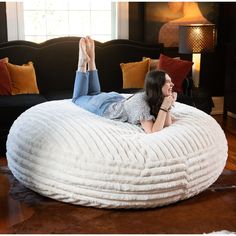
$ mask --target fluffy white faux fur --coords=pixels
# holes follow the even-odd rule
[[[177,102],[172,111],[175,121],[171,126],[153,134],[145,134],[140,127],[126,123],[109,120],[95,115],[80,108],[68,100],[62,100],[43,103],[33,107],[22,114],[14,123],[10,131],[7,142],[7,156],[9,167],[16,178],[26,186],[39,193],[54,199],[75,204],[90,206],[112,208],[144,208],[160,206],[188,198],[201,192],[213,183],[219,176],[224,168],[227,156],[227,142],[223,130],[212,117],[197,109]]]

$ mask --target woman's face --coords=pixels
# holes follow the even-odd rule
[[[168,74],[165,74],[165,83],[163,87],[162,88],[162,92],[164,96],[168,96],[172,95],[172,89],[174,85],[171,80],[171,79]]]

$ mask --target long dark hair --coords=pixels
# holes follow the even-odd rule
[[[164,99],[164,96],[162,92],[162,87],[164,86],[166,79],[165,77],[166,73],[166,72],[158,70],[154,70],[149,72],[148,72],[145,79],[145,83],[144,88],[148,105],[150,106],[150,113],[156,117],[159,111],[161,105]]]

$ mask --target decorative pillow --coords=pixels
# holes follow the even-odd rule
[[[37,86],[35,70],[32,62],[28,62],[28,63],[21,66],[20,65],[16,65],[9,63],[6,64],[10,75],[11,81],[12,95],[21,94],[39,94],[39,91]]]
[[[144,60],[149,59],[150,60],[150,64],[149,69],[151,71],[157,69],[157,66],[159,62],[159,59],[154,59],[146,57],[141,58]]]
[[[146,57],[143,57],[143,60],[148,59],[150,59],[150,70],[149,68],[150,71],[155,70],[159,68],[159,59],[154,59]],[[180,59],[180,57],[176,57],[173,59]]]
[[[122,63],[120,65],[122,70],[123,80],[123,88],[143,88],[144,86],[145,77],[149,69],[150,61],[150,59],[146,59],[146,60],[138,62]]]
[[[8,58],[5,58],[0,60],[0,94],[1,96],[6,95],[11,95],[11,86],[10,75],[7,68],[6,63],[8,62]]]
[[[159,64],[159,68],[157,69],[163,70],[167,72],[171,78],[175,86],[174,85],[174,89],[177,93],[178,92],[182,93],[183,91],[182,85],[184,80],[192,68],[193,63],[191,61],[181,60],[175,59],[161,54],[160,57]]]
[[[8,63],[9,59],[10,58],[7,57],[0,59],[0,62]]]

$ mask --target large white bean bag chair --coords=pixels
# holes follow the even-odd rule
[[[145,134],[140,127],[126,123],[106,119],[95,115],[75,105],[69,100],[62,100],[43,103],[33,107],[22,114],[14,123],[10,130],[7,142],[7,156],[9,168],[17,179],[27,187],[45,196],[61,201],[80,205],[109,208],[144,208],[160,206],[176,202],[193,196],[204,190],[218,178],[224,168],[227,156],[227,143],[224,133],[219,125],[212,117],[197,109],[177,102],[172,112],[176,120],[171,126],[152,134]]]

